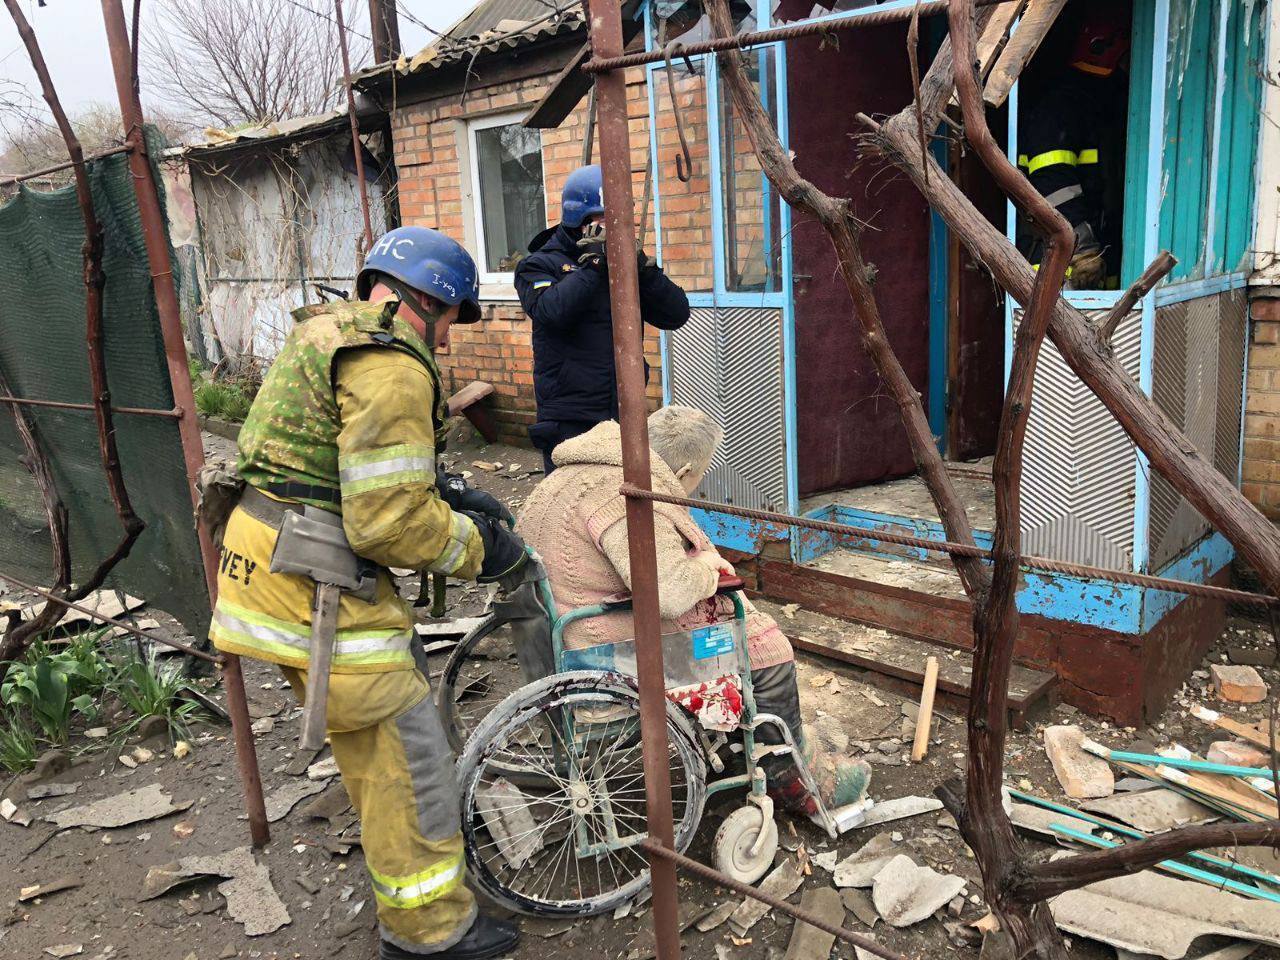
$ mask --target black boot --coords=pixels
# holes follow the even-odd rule
[[[379,960],[422,960],[426,958],[433,960],[485,960],[505,954],[516,946],[519,941],[519,931],[515,925],[480,913],[466,934],[452,947],[443,951],[425,954],[408,951],[382,939],[380,946]]]

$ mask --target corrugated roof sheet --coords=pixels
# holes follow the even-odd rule
[[[411,75],[455,63],[465,58],[512,49],[552,36],[581,32],[585,22],[580,6],[571,0],[485,0],[437,40],[410,57],[402,56],[396,61],[375,65],[355,74],[354,79],[361,80],[387,75],[393,71],[401,75]]]

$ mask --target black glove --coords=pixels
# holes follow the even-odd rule
[[[489,515],[463,510],[462,512],[475,523],[484,545],[484,557],[477,581],[481,583],[493,583],[519,570],[528,558],[523,540],[498,519]]]
[[[582,226],[581,235],[577,242],[579,253],[577,260],[580,267],[593,270],[602,274],[607,274],[607,267],[605,236],[605,229],[603,223],[599,221],[593,221]]]
[[[437,487],[443,500],[455,511],[471,511],[494,517],[510,526],[514,525],[515,519],[510,510],[492,495],[468,485],[461,475],[447,473],[443,468],[438,466],[436,479]]]

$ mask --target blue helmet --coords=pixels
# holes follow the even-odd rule
[[[561,207],[563,225],[570,227],[579,227],[588,217],[603,213],[604,209],[601,166],[597,165],[590,165],[579,168],[569,175],[563,187]]]
[[[375,241],[357,278],[357,295],[362,299],[368,296],[374,284],[373,273],[383,274],[449,305],[462,304],[456,323],[473,323],[480,319],[478,270],[473,259],[461,245],[440,231],[420,226],[402,226],[388,232]]]

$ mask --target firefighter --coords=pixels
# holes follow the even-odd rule
[[[298,573],[277,572],[289,532],[300,520],[313,521],[324,535],[299,545],[317,570],[351,561],[362,570],[361,588],[340,595],[328,688],[327,727],[335,761],[361,822],[362,844],[377,906],[383,959],[425,956],[477,960],[507,952],[519,938],[514,926],[478,913],[474,897],[463,883],[465,866],[452,757],[424,675],[414,667],[412,609],[399,597],[388,567],[410,568],[488,583],[520,567],[526,555],[496,500],[437,471],[436,460],[446,407],[433,351],[447,351],[450,326],[479,320],[477,269],[462,247],[436,230],[401,226],[376,241],[356,282],[359,300],[303,307],[294,312],[295,325],[262,385],[240,435],[238,467],[246,486],[226,525],[211,636],[218,649],[276,663],[301,698],[309,688],[308,668],[316,582]]]
[[[514,274],[514,284],[523,308],[531,319],[537,420],[529,431],[532,444],[543,453],[545,474],[555,469],[550,453],[560,442],[586,432],[600,422],[618,419],[618,399],[614,361],[612,320],[602,217],[604,212],[601,167],[592,165],[579,168],[567,177],[562,194],[561,223],[538,234],[529,244],[530,254],[519,262]],[[637,253],[641,321],[662,330],[678,330],[689,318],[689,303],[684,291],[641,251]]]
[[[1071,223],[1077,241],[1066,284],[1070,289],[1104,289],[1118,287],[1124,181],[1123,162],[1127,91],[1122,67],[1130,46],[1129,12],[1127,4],[1095,1],[1084,9],[1065,67],[1049,82],[1025,114],[1019,130],[1019,165],[1039,192]],[[1043,243],[1026,231],[1019,245],[1037,268]]]

